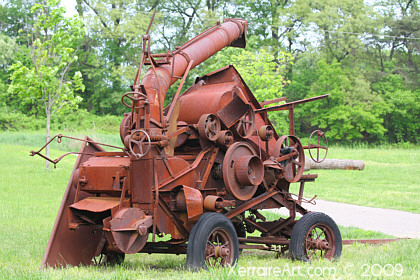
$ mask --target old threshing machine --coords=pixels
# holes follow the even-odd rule
[[[88,265],[102,255],[101,261],[109,264],[121,262],[126,254],[151,253],[187,254],[187,268],[194,269],[218,265],[232,265],[236,263],[241,249],[273,250],[282,253],[288,250],[292,259],[307,260],[319,255],[331,259],[339,257],[342,249],[341,235],[334,221],[325,214],[307,211],[302,205],[304,183],[315,180],[316,175],[304,175],[304,149],[326,149],[318,141],[325,136],[319,131],[315,133],[318,143],[303,146],[294,131],[294,105],[327,97],[323,96],[267,107],[263,106],[285,99],[258,102],[236,69],[230,65],[196,79],[193,85],[181,95],[180,92],[189,70],[198,65],[226,46],[245,48],[247,21],[240,19],[227,19],[170,52],[159,54],[150,54],[150,35],[143,35],[142,62],[130,91],[122,95],[122,103],[130,109],[121,121],[120,134],[124,147],[118,152],[105,152],[100,144],[86,137],[84,141],[70,179],[41,266]],[[269,110],[288,110],[290,122],[289,135],[278,135],[266,115]],[[288,208],[289,217],[268,220],[261,209]],[[181,83],[170,105],[163,107],[165,96],[169,87],[179,79]],[[292,195],[289,191],[290,183],[300,183],[299,195]],[[140,83],[141,65],[151,65]],[[298,212],[304,216],[299,220],[295,219]],[[31,153],[42,155],[40,151]]]

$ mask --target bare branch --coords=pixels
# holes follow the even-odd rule
[[[69,101],[67,100],[62,100],[59,107],[56,108],[52,111],[51,116],[54,115],[55,112],[59,110],[65,105],[69,103]]]
[[[102,17],[96,9],[91,5],[90,4],[87,0],[83,0],[84,3],[96,14],[104,27],[110,31],[111,31],[106,23],[103,19]]]

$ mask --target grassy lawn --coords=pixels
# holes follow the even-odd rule
[[[156,278],[197,279],[235,279],[242,275],[248,279],[262,279],[258,275],[276,267],[276,274],[270,274],[268,278],[278,278],[307,279],[312,278],[310,274],[323,272],[326,279],[352,279],[369,278],[376,279],[380,276],[386,279],[419,279],[420,240],[405,240],[381,246],[363,245],[348,245],[343,247],[342,257],[336,263],[323,260],[310,263],[292,262],[286,255],[276,259],[276,254],[257,251],[245,251],[233,273],[228,268],[206,272],[192,273],[185,271],[185,255],[180,256],[155,254],[151,255],[139,254],[127,256],[123,265],[114,267],[76,267],[64,269],[50,269],[38,271],[63,193],[76,157],[71,155],[57,165],[57,169],[47,171],[43,170],[44,162],[40,157],[28,157],[29,151],[39,148],[42,140],[37,140],[40,134],[35,133],[24,138],[24,133],[10,136],[0,134],[1,173],[0,220],[1,229],[0,234],[0,279],[152,279]],[[321,171],[317,183],[307,184],[306,197],[316,193],[322,199],[341,201],[356,204],[405,210],[419,213],[418,204],[419,185],[415,183],[419,168],[419,150],[377,149],[359,149],[331,148],[330,158],[364,159],[367,167],[364,171]],[[352,228],[340,228],[344,239],[363,238],[388,238],[384,234]],[[106,135],[100,140],[105,141],[111,139],[112,143],[118,144],[118,138]],[[77,152],[78,145],[62,143]],[[63,151],[53,150],[52,157],[58,157]],[[249,269],[248,273],[240,274]]]
[[[328,200],[366,206],[401,210],[416,213],[420,213],[420,185],[419,181],[420,171],[420,147],[405,149],[392,147],[364,148],[358,148],[334,147],[329,148],[328,158],[337,159],[365,160],[365,169],[361,171],[355,170],[312,170],[308,173],[316,173],[320,175],[314,183],[307,183],[304,195],[307,197],[312,197],[316,194],[319,199]],[[298,186],[294,186],[291,192],[298,193]]]

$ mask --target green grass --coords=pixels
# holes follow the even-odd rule
[[[303,279],[318,278],[309,276],[308,268],[335,269],[337,275],[328,277],[328,269],[326,271],[324,279],[378,279],[378,277],[362,277],[363,273],[369,276],[378,275],[378,266],[383,268],[387,266],[388,275],[392,268],[396,269],[403,268],[402,277],[386,277],[382,274],[382,279],[416,279],[420,276],[418,268],[419,247],[419,241],[408,240],[380,246],[364,245],[350,245],[344,247],[342,257],[337,261],[333,262],[322,260],[310,263],[294,262],[285,257],[276,258],[276,254],[257,251],[245,251],[240,257],[240,261],[234,271],[237,275],[243,269],[276,267],[282,270],[290,271],[290,275],[297,277],[289,277],[287,272],[283,273],[283,277],[268,277],[270,279]],[[140,254],[128,256],[122,265],[113,267],[74,267],[62,269],[48,269],[39,271],[40,256],[29,256],[27,250],[27,246],[21,246],[20,259],[9,260],[0,264],[0,272],[3,279],[238,279],[228,268],[192,273],[185,270],[185,256],[165,255],[158,254],[148,255]],[[258,277],[257,271],[254,276],[250,273],[246,279],[265,279],[266,277]],[[299,267],[303,277],[296,276]],[[294,268],[296,274],[291,274]],[[373,271],[367,270],[369,266]]]
[[[45,131],[26,131],[22,132],[0,132],[0,144],[8,144],[15,145],[30,146],[32,150],[39,150],[45,143]],[[83,131],[79,131],[74,133],[70,132],[56,131],[51,131],[51,138],[59,133],[64,135],[82,139],[87,135],[92,139],[98,142],[113,145],[119,147],[123,147],[119,134],[114,134],[98,133],[94,130],[87,130]],[[63,138],[61,143],[57,143],[57,141],[53,140],[50,145],[51,149],[55,149],[63,151],[79,151],[82,142]]]
[[[0,144],[1,193],[0,198],[0,279],[153,279],[157,278],[196,279],[237,279],[227,268],[206,272],[192,273],[185,271],[185,255],[180,256],[155,254],[151,255],[142,254],[128,255],[123,265],[114,267],[75,267],[63,269],[53,269],[39,270],[40,263],[76,156],[69,156],[57,165],[57,169],[44,171],[44,161],[38,157],[28,157],[29,151],[39,148],[36,136],[27,135],[27,140],[22,140],[21,144],[25,145]],[[400,196],[407,196],[413,212],[418,212],[415,196],[409,196],[407,189],[403,187],[409,180],[414,186],[414,194],[418,194],[418,188],[414,183],[416,171],[413,165],[418,167],[418,150],[396,150],[332,148],[331,153],[333,157],[344,158],[365,159],[367,167],[365,171],[327,171],[320,175],[318,183],[307,184],[308,191],[317,191],[321,199],[329,199],[354,192],[350,185],[366,184],[368,199],[359,198],[353,201],[361,204],[373,200],[370,206],[383,206],[379,196],[386,191],[378,190],[375,184],[384,182],[383,187],[391,186],[390,182],[396,185],[397,194],[394,199]],[[248,267],[277,267],[282,270],[301,267],[305,276],[291,278],[304,279],[312,278],[307,274],[308,267],[332,268],[336,269],[336,276],[345,279],[371,278],[361,276],[370,266],[376,276],[379,267],[387,266],[388,272],[399,264],[403,267],[402,277],[383,277],[387,279],[419,279],[420,240],[403,240],[398,242],[380,246],[364,245],[344,245],[342,257],[336,262],[322,260],[311,263],[293,262],[288,258],[283,256],[277,259],[275,254],[258,251],[246,251],[241,257],[235,272]],[[352,228],[340,228],[344,239],[367,238],[388,238],[384,234]],[[334,195],[322,188],[319,182],[324,177],[336,180],[338,188],[334,188]],[[14,136],[0,135],[0,143],[13,142],[25,134]],[[408,171],[395,180],[395,176],[405,168],[398,169],[394,174],[391,168],[403,164]],[[381,171],[376,171],[374,167],[385,167],[384,161],[389,162],[389,166]],[[52,157],[58,157],[63,151],[52,150]],[[255,275],[248,274],[247,279],[261,279]],[[389,176],[382,181],[377,178],[381,176]],[[367,276],[373,276],[372,271],[368,271]],[[331,187],[333,181],[325,181]],[[365,158],[359,158],[360,154],[365,154]],[[359,178],[359,183],[355,182],[355,178]],[[289,278],[287,272],[283,278]],[[325,279],[334,279],[331,275]],[[370,176],[364,179],[365,174]]]
[[[312,170],[308,173],[315,173],[320,175],[315,182],[306,184],[305,189],[304,196],[311,197],[317,194],[319,199],[328,200],[373,207],[386,208],[420,213],[420,185],[419,181],[420,169],[420,146],[415,146],[409,149],[386,146],[388,147],[366,148],[350,148],[333,146],[329,149],[328,158],[337,159],[365,160],[365,169],[361,171],[355,170]],[[295,183],[291,191],[298,194],[298,187]]]

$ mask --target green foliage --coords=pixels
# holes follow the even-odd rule
[[[374,14],[373,10],[362,1],[346,0],[337,1],[335,0],[327,0],[314,2],[309,0],[303,0],[302,5],[309,6],[308,12],[303,21],[307,26],[314,24],[319,27],[315,29],[320,33],[321,42],[325,59],[330,62],[334,60],[341,61],[354,52],[358,48],[363,46],[362,40],[355,33],[371,32],[374,27],[372,19],[370,15]]]
[[[16,41],[12,38],[6,35],[0,34],[0,67],[2,70],[6,70],[9,63],[12,59],[14,57],[14,53],[16,50]]]
[[[108,115],[100,116],[90,113],[84,109],[78,109],[80,110],[70,111],[59,115],[53,120],[52,127],[55,131],[62,131],[68,133],[83,131],[89,131],[93,133],[110,133],[118,135],[119,127],[122,118],[119,116]]]
[[[38,14],[33,33],[28,35],[30,45],[28,55],[31,59],[31,65],[26,66],[21,62],[17,62],[10,67],[11,75],[11,84],[8,90],[12,97],[18,99],[21,104],[19,109],[23,111],[28,107],[32,109],[30,114],[39,114],[39,108],[42,108],[47,118],[63,107],[76,107],[81,100],[75,93],[84,90],[81,73],[77,72],[69,79],[68,74],[70,64],[77,60],[76,52],[77,44],[84,34],[83,24],[77,17],[69,18],[64,17],[65,8],[53,8],[57,5],[58,1],[49,1],[46,7],[40,4],[35,4],[31,11]]]
[[[385,125],[387,129],[387,138],[392,142],[401,142],[408,141],[414,143],[418,143],[420,139],[419,138],[420,124],[419,120],[420,112],[420,89],[407,89],[402,76],[397,74],[387,73],[380,81],[373,85],[373,89],[386,101],[384,117]]]
[[[33,130],[38,130],[45,127],[45,119],[40,119],[33,116],[28,116],[19,112],[10,110],[6,107],[0,107],[0,131],[17,131],[26,130],[24,131]]]
[[[57,132],[70,134],[74,133],[78,134],[83,131],[89,132],[94,134],[97,133],[110,133],[115,134],[119,131],[119,127],[122,117],[110,115],[100,116],[90,113],[83,109],[77,110],[64,110],[54,118],[52,120],[51,125],[51,129]],[[0,131],[24,131],[22,132],[38,131],[41,129],[45,129],[46,125],[46,121],[45,117],[28,116],[17,111],[10,110],[6,107],[0,108]]]
[[[24,35],[19,31],[21,30],[29,28],[34,24],[34,16],[31,12],[31,8],[35,2],[34,0],[9,0],[7,1],[3,1],[0,5],[0,33],[4,35],[8,36],[16,40],[19,45],[24,45],[28,42]]]
[[[308,93],[307,98],[325,94],[330,94],[328,100],[312,102],[305,105],[301,111],[301,118],[308,129],[320,128],[328,131],[328,137],[338,140],[350,140],[365,139],[367,135],[381,139],[386,131],[382,124],[383,100],[378,96],[372,93],[369,82],[365,80],[364,76],[356,69],[342,69],[340,64],[336,61],[330,64],[323,60],[319,60],[317,67],[317,80],[312,84]]]
[[[78,1],[79,5],[78,10],[79,14],[84,20],[89,31],[81,44],[83,49],[76,69],[81,72],[86,86],[85,92],[81,96],[86,100],[80,106],[99,115],[112,114],[121,115],[125,109],[121,104],[121,95],[130,90],[130,86],[133,82],[140,60],[142,44],[142,36],[146,31],[152,12],[147,13],[148,1],[114,1],[95,1]]]
[[[286,67],[293,64],[293,58],[290,53],[285,52],[281,52],[275,57],[264,49],[254,50],[227,48],[218,53],[212,58],[208,60],[200,71],[207,73],[223,67],[230,64],[234,66],[250,89],[258,101],[271,100],[283,96],[283,87],[290,82],[285,79],[284,75]],[[284,120],[279,112],[270,112],[270,119],[278,126],[284,126]]]

